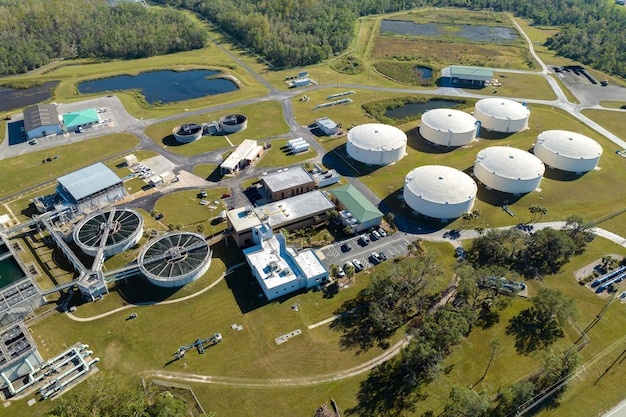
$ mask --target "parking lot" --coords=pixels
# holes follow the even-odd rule
[[[370,240],[370,243],[366,245],[359,241],[359,235],[343,241],[337,242],[318,251],[318,255],[326,267],[329,268],[331,264],[342,266],[347,262],[357,259],[366,269],[373,265],[370,259],[372,252],[384,252],[390,260],[383,262],[388,262],[393,258],[406,254],[408,251],[407,247],[410,242],[405,237],[404,233],[399,232],[393,235],[384,237],[377,240]],[[353,249],[346,251],[341,247],[348,242]]]

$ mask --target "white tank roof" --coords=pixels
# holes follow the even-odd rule
[[[562,130],[550,130],[539,133],[537,143],[547,150],[555,154],[574,159],[590,159],[598,157],[602,154],[603,150],[601,146],[594,140],[584,135],[574,132]]]
[[[421,122],[436,130],[444,131],[454,133],[462,133],[470,131],[475,128],[476,119],[471,115],[462,111],[451,109],[442,108],[428,111],[421,116]]]
[[[529,116],[530,110],[525,106],[515,101],[507,99],[497,98],[487,98],[478,101],[475,106],[475,109],[486,115],[499,119],[511,119],[516,120],[525,118]]]
[[[382,124],[371,123],[356,126],[349,131],[348,136],[348,140],[355,146],[362,149],[373,150],[379,150],[383,151],[401,148],[407,144],[407,136],[403,131],[393,126]]]
[[[474,180],[470,176],[459,170],[447,166],[431,165],[418,167],[408,173],[405,179],[405,189],[425,200],[435,203],[446,204],[456,204],[468,201],[476,196],[477,190],[477,186]]]
[[[502,178],[526,180],[542,177],[545,171],[545,167],[542,161],[535,156],[523,150],[506,146],[496,146],[482,149],[478,154],[475,162],[479,164],[487,171]]]

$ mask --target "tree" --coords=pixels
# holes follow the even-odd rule
[[[396,227],[395,226],[394,221],[395,217],[395,214],[391,212],[387,212],[384,217],[386,222],[392,226]]]
[[[526,263],[536,270],[539,274],[550,274],[555,273],[575,255],[577,250],[576,242],[567,234],[561,231],[550,228],[545,228],[536,231],[530,238],[528,247],[525,255]]]
[[[576,255],[583,253],[587,244],[591,242],[595,237],[595,236],[591,229],[593,225],[585,222],[580,216],[572,215],[567,218],[562,230],[572,238],[576,246]]]
[[[489,342],[490,354],[489,359],[487,365],[483,374],[479,380],[474,386],[475,386],[485,378],[492,363],[494,359],[498,352],[500,352],[501,348],[501,342],[500,340],[496,338],[492,338]]]
[[[150,385],[145,392],[141,385],[129,385],[122,382],[111,374],[102,371],[57,399],[52,409],[46,416],[53,417],[117,416],[174,417],[189,415],[189,408],[185,402],[176,398],[168,391],[163,392]],[[214,415],[211,411],[208,415]]]
[[[203,224],[205,223],[201,223],[197,225],[196,229],[198,233],[203,234],[206,228],[207,227]]]
[[[552,386],[561,381],[572,373],[578,366],[580,362],[580,357],[575,347],[563,348],[548,350],[544,353],[542,363],[542,371],[536,379],[536,385],[538,390],[542,390]]]
[[[477,220],[481,215],[481,214],[480,210],[474,209],[471,213],[471,217],[473,220],[473,224],[476,225]]]
[[[555,340],[564,336],[562,326],[566,320],[576,317],[577,311],[572,300],[564,296],[560,291],[543,287],[535,297],[531,298],[532,306],[512,318],[507,328],[507,334],[513,334],[516,339],[515,345],[518,352],[527,354],[538,349],[551,345]]]
[[[479,394],[470,388],[455,386],[450,390],[449,398],[445,406],[444,411],[441,415],[443,417],[478,417],[487,416],[491,408],[490,403],[489,396],[486,392],[482,391]]]

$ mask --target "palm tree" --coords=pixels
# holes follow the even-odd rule
[[[539,215],[539,219],[536,220],[539,221],[540,221],[542,217],[542,216],[546,214],[548,210],[546,207],[540,206],[538,211]]]
[[[471,216],[474,221],[473,224],[476,225],[476,223],[477,219],[481,216],[481,212],[479,210],[475,209],[471,212]]]

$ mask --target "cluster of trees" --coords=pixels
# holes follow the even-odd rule
[[[145,391],[141,385],[134,386],[128,385],[116,378],[110,373],[100,372],[80,385],[57,399],[53,408],[48,412],[47,417],[74,417],[97,416],[120,417],[134,416],[149,417],[166,417],[170,416],[191,417],[200,416],[199,412],[182,400],[177,398],[170,391],[161,391],[153,386],[148,386]],[[209,412],[206,416],[215,416],[214,412]]]
[[[20,1],[0,0],[0,13],[3,17],[3,22],[0,26],[0,75],[22,73],[41,66],[54,59],[71,57],[113,59],[111,58],[134,59],[200,48],[205,45],[207,38],[206,32],[178,10],[144,7],[137,3],[120,3],[112,8],[106,0],[88,0],[67,2],[63,0],[26,0]]]
[[[560,230],[549,228],[538,230],[531,234],[527,234],[516,228],[512,228],[504,230],[491,230],[473,241],[466,253],[467,260],[474,265],[500,265],[505,266],[524,275],[532,276],[555,273],[575,255],[582,253],[585,249],[587,244],[593,240],[594,235],[590,229],[591,225],[584,223],[582,219],[576,216],[572,216],[566,220],[565,226]]]
[[[357,298],[344,303],[333,326],[343,331],[342,341],[346,346],[367,349],[376,342],[385,348],[385,342],[394,332],[407,323],[408,344],[399,357],[376,368],[362,384],[358,397],[359,405],[350,412],[384,416],[399,415],[401,411],[413,410],[416,403],[426,396],[427,386],[444,373],[443,361],[476,325],[487,328],[499,321],[499,312],[510,304],[515,293],[507,284],[521,278],[503,259],[510,259],[512,253],[526,252],[534,245],[529,236],[514,228],[491,237],[501,249],[492,249],[492,255],[498,258],[481,266],[467,262],[460,263],[456,270],[457,279],[454,297],[446,297],[447,291],[435,292],[430,285],[442,273],[435,256],[416,242],[411,244],[409,255],[389,268],[376,272],[367,288],[361,291]],[[482,376],[472,387],[452,387],[442,416],[495,417],[506,416],[528,401],[538,398],[557,383],[562,383],[578,366],[579,358],[575,348],[553,349],[554,342],[564,336],[563,324],[577,315],[573,301],[557,290],[542,288],[531,300],[531,305],[509,321],[505,332],[515,338],[515,347],[519,354],[542,352],[544,359],[538,372],[513,384],[499,387],[494,390],[477,392],[473,388],[485,378],[494,359],[502,351],[500,339],[493,339],[489,342],[490,356]],[[563,230],[554,231],[584,246],[589,240],[588,231],[579,218],[571,218]],[[548,401],[553,401],[566,386],[563,382]],[[548,250],[558,250],[557,246],[550,246]]]
[[[253,1],[248,0],[157,0],[158,3],[190,9],[214,23],[231,36],[247,47],[253,49],[277,67],[290,67],[314,64],[326,59],[347,48],[353,35],[353,29],[357,15],[350,5],[353,1],[347,2],[343,1],[323,2],[315,0],[300,1],[286,0]]]
[[[548,41],[548,46],[561,55],[574,59],[603,71],[626,77],[626,13],[604,0],[558,0],[546,2],[537,2],[532,0],[337,0],[330,2],[315,0],[300,1],[288,0],[266,0],[261,2],[252,0],[157,0],[158,3],[190,9],[209,19],[238,41],[257,52],[278,67],[290,67],[317,63],[346,49],[352,37],[355,19],[359,16],[397,11],[426,6],[471,8],[477,10],[507,11],[532,20],[538,25],[562,26],[562,31]]]
[[[431,307],[435,297],[427,291],[429,286],[442,272],[433,254],[423,252],[416,256],[407,258],[397,263],[389,264],[386,269],[376,273],[368,287],[361,291],[357,297],[344,303],[336,313],[340,317],[333,323],[333,327],[343,331],[342,344],[347,347],[357,346],[365,351],[375,343],[386,348],[388,338],[399,328],[407,322],[420,317]]]

